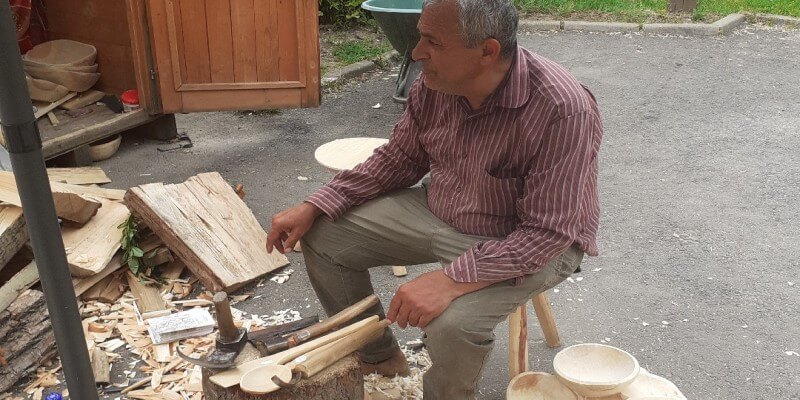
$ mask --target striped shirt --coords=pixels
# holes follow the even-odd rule
[[[446,275],[458,282],[499,281],[534,273],[575,243],[588,255],[597,255],[596,238],[599,214],[597,187],[597,157],[602,135],[601,119],[594,96],[560,65],[520,47],[505,78],[478,110],[471,110],[465,97],[429,90],[419,78],[410,91],[405,112],[395,126],[387,144],[377,149],[371,157],[353,169],[341,172],[306,200],[318,207],[334,221],[349,208],[393,190],[411,186],[429,172],[428,206],[433,214],[464,234],[497,238],[476,243],[450,264],[443,266]]]

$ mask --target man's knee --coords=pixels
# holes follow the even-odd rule
[[[491,345],[493,341],[493,329],[482,325],[475,317],[474,313],[466,310],[450,306],[438,317],[429,323],[424,329],[425,334],[430,345],[436,346],[437,343],[467,343],[480,346]]]

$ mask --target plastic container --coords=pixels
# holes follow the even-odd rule
[[[136,110],[140,108],[139,100],[138,91],[134,89],[123,92],[120,98],[121,102],[123,106],[123,112],[130,112]]]

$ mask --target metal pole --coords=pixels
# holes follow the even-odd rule
[[[6,146],[9,152],[34,254],[67,384],[71,398],[83,400],[97,400],[98,396],[81,324],[76,298],[67,264],[65,252],[41,149],[41,140],[36,126],[19,51],[8,1],[0,0],[0,115]]]

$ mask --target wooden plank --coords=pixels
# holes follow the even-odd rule
[[[203,283],[211,291],[231,291],[267,273],[288,263],[288,258],[277,252],[267,253],[263,241],[266,233],[251,211],[218,172],[202,174],[192,177],[182,184],[166,185],[160,183],[144,185],[130,189],[124,198],[133,213],[138,216]]]
[[[0,288],[0,314],[15,301],[21,293],[28,289],[39,280],[38,270],[35,261],[31,261],[20,271],[14,275],[4,284]]]
[[[80,167],[76,168],[47,168],[48,179],[52,182],[58,182],[76,185],[86,185],[111,183],[111,181],[101,167]]]
[[[234,74],[236,82],[255,82],[258,78],[256,56],[256,43],[254,9],[254,0],[230,0],[231,7],[230,14],[232,29],[234,64]]]
[[[293,0],[279,0],[277,5],[278,25],[278,34],[280,51],[279,66],[279,79],[283,81],[299,81],[299,75],[298,30],[303,28],[297,26],[297,2]]]
[[[126,276],[129,287],[136,300],[139,312],[143,315],[150,313],[161,311],[167,309],[164,302],[163,298],[161,297],[159,289],[142,281],[131,272],[126,270]]]
[[[19,380],[35,370],[41,362],[50,357],[55,349],[55,339],[53,333],[53,327],[48,314],[43,294],[34,290],[28,290],[23,293],[4,311],[0,313],[0,343],[7,366],[3,367],[0,376],[0,393],[5,393]]]
[[[56,101],[49,104],[35,101],[32,103],[37,107],[37,111],[34,114],[35,118],[38,119],[55,109],[67,101],[73,98],[78,94],[74,92],[71,92],[66,95],[60,99]]]
[[[53,190],[76,193],[82,195],[82,196],[97,197],[105,199],[118,201],[123,199],[126,191],[119,189],[111,189],[89,186],[74,185],[66,183],[50,181],[50,183]]]
[[[106,277],[83,293],[80,297],[85,301],[92,300],[113,304],[124,294],[127,289],[127,285],[122,278],[124,271],[118,271]]]
[[[102,270],[95,274],[84,278],[79,278],[73,277],[72,282],[76,295],[79,296],[86,292],[92,287],[122,267],[122,255],[119,251],[106,266]],[[151,251],[163,243],[156,236],[151,236],[142,240],[139,247],[145,252]]]
[[[55,183],[51,183],[51,189],[57,215],[61,218],[81,224],[85,223],[96,214],[101,205],[99,201],[86,197],[81,194],[70,189],[70,185]],[[16,182],[12,173],[7,171],[0,171],[0,201],[5,202],[20,207],[22,206],[17,190]]]
[[[158,268],[158,272],[161,279],[168,280],[174,280],[180,278],[184,269],[186,268],[184,263],[179,260],[175,260],[171,262]]]
[[[168,112],[175,112],[170,110],[178,110],[182,109],[181,97],[174,89],[174,77],[173,70],[179,68],[179,64],[174,64],[172,55],[169,30],[170,30],[170,24],[175,25],[168,18],[165,2],[160,0],[148,0],[146,4],[146,9],[148,17],[148,26],[150,30],[152,48],[152,52],[155,70],[160,71],[157,77],[158,89],[158,95],[163,111]]]
[[[231,22],[231,4],[229,1],[207,0],[206,7],[208,18],[208,31],[215,33],[208,38],[210,60],[211,76],[211,82],[216,83],[223,83],[234,82],[234,51]]]
[[[57,127],[53,127],[44,121],[37,123],[42,139],[42,151],[45,159],[50,159],[73,150],[79,147],[113,135],[138,126],[156,119],[156,117],[149,115],[146,111],[141,109],[128,113],[115,114],[104,106],[89,106],[93,109],[91,113],[71,121],[62,117],[62,123]]]
[[[96,347],[93,351],[91,361],[95,382],[98,384],[108,384],[110,381],[110,366],[108,357],[104,350]]]
[[[279,80],[279,67],[275,60],[279,58],[279,44],[277,28],[278,24],[278,17],[276,9],[277,0],[266,0],[262,1],[256,1],[254,5],[254,11],[256,31],[256,55],[258,82],[270,82]]]
[[[105,95],[103,92],[95,90],[90,90],[80,94],[74,98],[62,104],[60,107],[67,110],[73,110],[77,109],[82,108],[95,103],[101,100]]]
[[[78,277],[85,277],[100,272],[109,263],[120,246],[122,235],[122,230],[119,226],[128,219],[130,213],[125,205],[107,200],[103,200],[102,207],[94,218],[82,227],[78,228],[67,226],[62,226],[62,237],[66,251],[69,269],[72,275]]]
[[[28,234],[25,221],[20,207],[8,205],[0,205],[0,271],[22,247],[28,239]]]
[[[209,61],[208,33],[206,23],[205,0],[181,0],[176,2],[179,6],[179,15],[176,19],[182,25],[183,43],[183,52],[180,54],[182,62],[182,66],[186,71],[185,79],[184,83],[211,83],[211,77]]]
[[[301,68],[306,67],[304,97],[301,103],[301,107],[314,107],[319,106],[321,100],[320,83],[320,59],[318,34],[319,30],[319,3],[315,1],[304,2],[303,28],[305,36],[302,41],[305,45],[306,53],[304,58],[301,64]]]
[[[153,114],[160,113],[160,101],[157,96],[157,89],[154,81],[150,75],[151,68],[155,72],[152,56],[152,51],[150,37],[150,30],[147,24],[147,20],[145,0],[126,0],[127,16],[131,40],[131,49],[136,85],[139,92],[140,104],[142,108]]]

